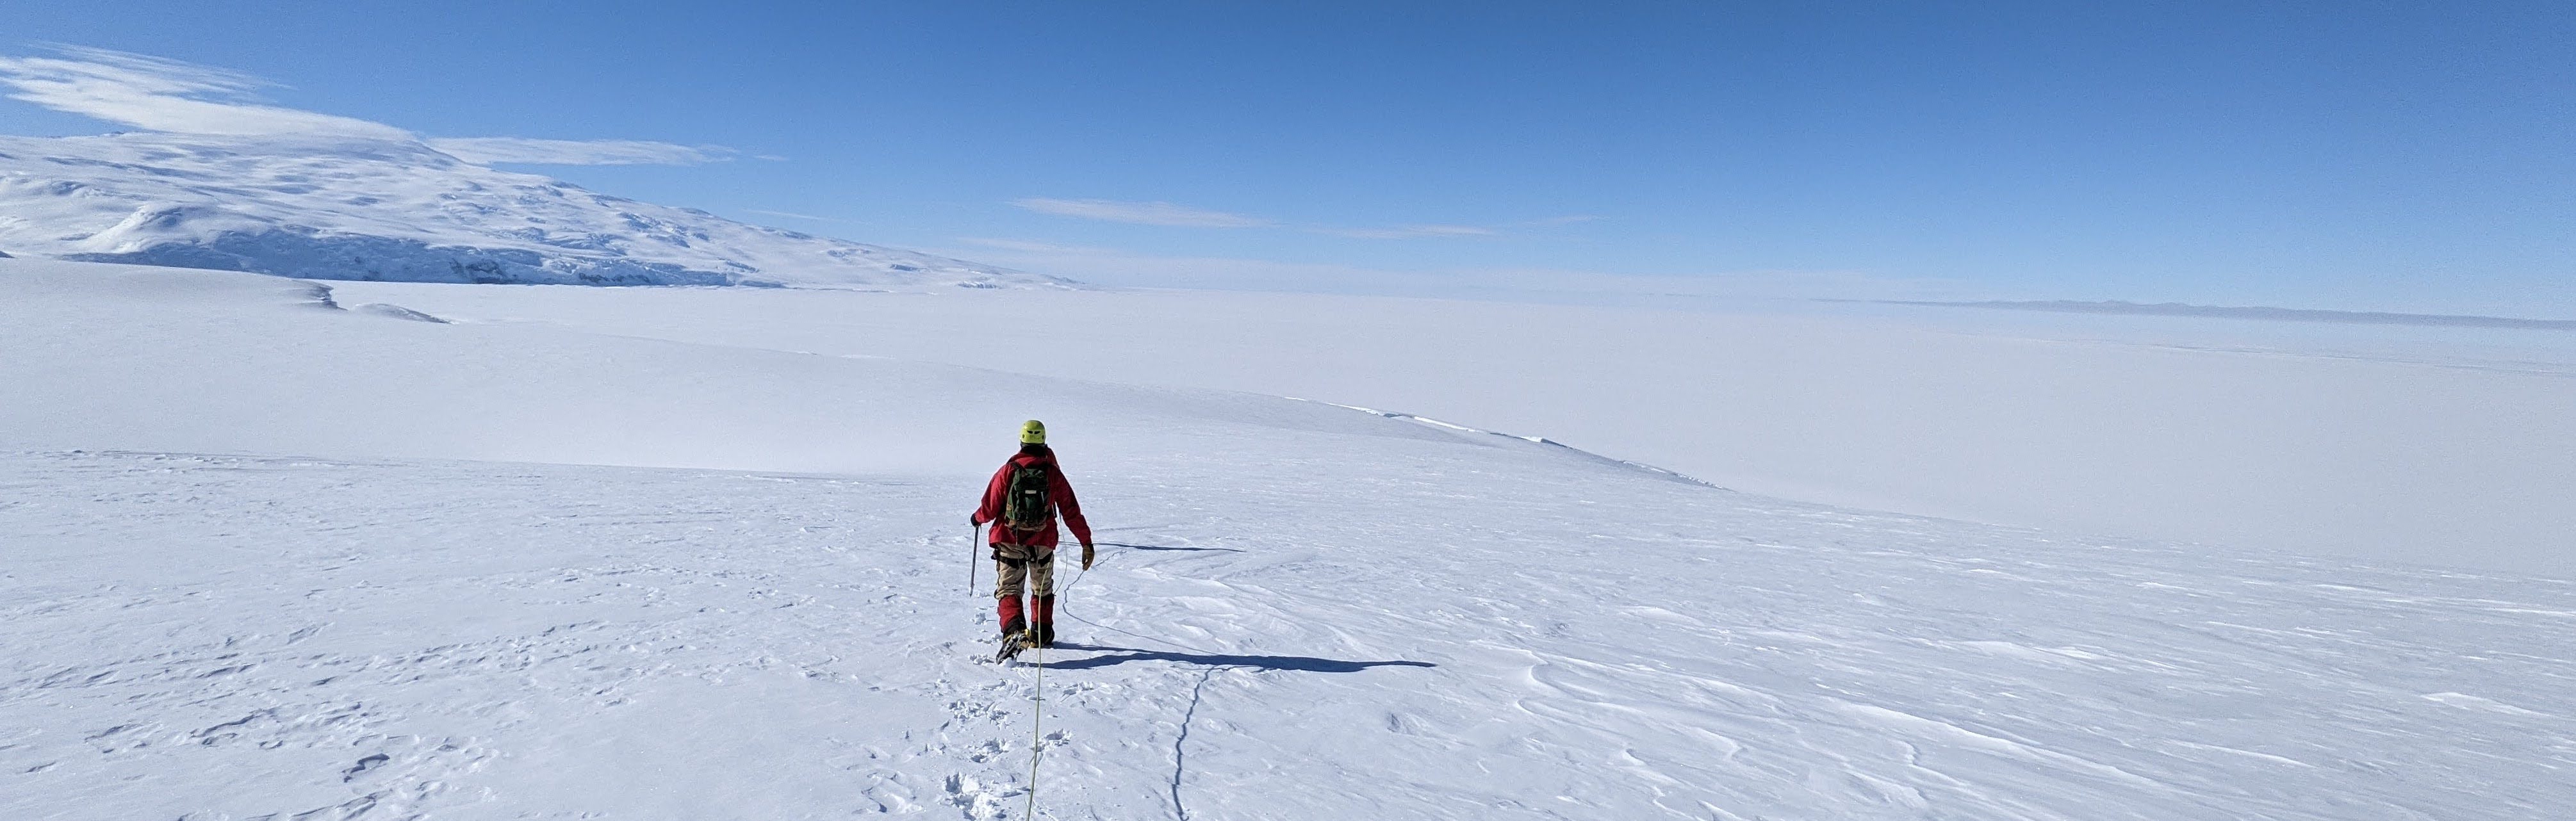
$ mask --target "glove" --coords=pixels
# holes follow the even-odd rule
[[[980,527],[983,523],[980,518],[980,514],[970,514],[970,526]]]
[[[1095,553],[1093,545],[1085,542],[1082,546],[1081,562],[1083,571],[1091,568],[1094,562]]]

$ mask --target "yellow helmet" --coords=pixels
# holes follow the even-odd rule
[[[1046,430],[1044,424],[1037,420],[1027,420],[1022,426],[1020,432],[1020,442],[1024,444],[1044,444],[1046,440]]]

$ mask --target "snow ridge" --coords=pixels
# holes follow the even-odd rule
[[[1365,413],[1384,418],[1413,422],[1462,434],[1499,436],[1562,450],[1586,459],[1657,475],[1676,481],[1722,490],[1731,489],[1686,474],[1647,464],[1605,456],[1561,443],[1544,437],[1519,435],[1480,429],[1415,415],[1296,397],[1282,397],[1294,401],[1311,402]]]
[[[0,254],[253,272],[314,279],[508,284],[721,285],[887,290],[942,288],[1070,287],[1069,281],[974,263],[746,224],[694,209],[659,206],[590,191],[565,182],[474,165],[416,142],[347,137],[260,137],[125,133],[65,138],[0,137]]]

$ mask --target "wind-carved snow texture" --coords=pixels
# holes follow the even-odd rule
[[[671,208],[600,194],[561,181],[472,165],[419,144],[345,138],[245,137],[129,133],[103,136],[54,138],[0,137],[0,251],[61,259],[245,271],[305,278],[420,282],[625,285],[754,285],[875,289],[1062,287],[1065,281],[966,262],[739,223],[693,209]]]
[[[2345,568],[2046,539],[2032,534],[1767,501],[1603,468],[1544,469],[1482,448],[1393,439],[1355,463],[1280,462],[1257,483],[1172,463],[1094,467],[1081,478],[1107,544],[1094,571],[1064,574],[1065,643],[1048,655],[1042,807],[1059,817],[1422,817],[2543,818],[2576,798],[2576,709],[2567,692],[2576,590],[2515,579]],[[1019,818],[1029,751],[1029,670],[985,666],[988,597],[965,588],[966,532],[950,523],[973,477],[938,481],[523,465],[97,453],[19,453],[0,458],[0,525],[18,547],[0,611],[12,626],[0,670],[2,812],[12,817],[286,816],[317,810],[536,817],[777,817],[930,811],[955,818]]]
[[[1046,652],[1038,812],[1048,818],[1683,818],[2268,819],[2553,818],[2576,801],[2576,583],[2090,538],[1790,502],[1709,488],[1533,442],[1257,394],[1117,385],[950,366],[645,340],[562,327],[399,321],[316,308],[327,295],[277,279],[20,262],[0,282],[0,341],[31,356],[1,359],[0,415],[0,813],[4,818],[788,818],[889,814],[1017,820],[1028,797],[1034,668],[990,666],[991,598],[965,578],[979,552],[960,518],[1032,402],[1050,423],[1100,539],[1097,566],[1059,568],[1061,645]],[[868,427],[860,445],[963,435],[936,425],[965,416],[985,438],[945,469],[792,473],[353,456],[224,455],[124,448],[127,440],[366,446],[275,402],[200,430],[172,430],[205,388],[162,394],[138,428],[117,427],[103,399],[149,388],[155,365],[207,379],[275,379],[371,395],[422,383],[510,398],[470,422],[493,430],[639,403],[656,412],[677,397],[828,406],[840,415],[760,417],[754,426]],[[647,415],[543,431],[558,440],[647,425]],[[740,410],[710,403],[688,424],[715,429]],[[98,446],[9,446],[73,434]]]

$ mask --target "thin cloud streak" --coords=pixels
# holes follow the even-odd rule
[[[1183,206],[1165,202],[1133,202],[1092,199],[1021,198],[1008,203],[1021,208],[1053,215],[1114,222],[1177,227],[1244,228],[1268,227],[1276,224],[1271,221],[1237,214]]]
[[[1266,218],[1157,201],[1149,202],[1031,197],[1012,200],[1007,204],[1039,213],[1103,221],[1173,227],[1219,228],[1288,228],[1316,234],[1363,239],[1456,238],[1504,235],[1506,228],[1545,228],[1593,221],[1599,218],[1589,215],[1562,216],[1511,223],[1503,227],[1444,224],[1414,224],[1380,228],[1307,225],[1292,225]]]
[[[482,137],[474,138],[432,138],[424,141],[432,148],[476,164],[506,163],[580,165],[694,165],[731,160],[738,152],[717,146],[687,146],[664,142],[635,140],[567,140],[509,137]]]
[[[1379,229],[1323,228],[1306,229],[1314,233],[1365,239],[1399,239],[1441,237],[1493,236],[1502,233],[1496,229],[1477,226],[1437,225],[1411,225]]]
[[[730,160],[738,152],[717,146],[690,146],[643,140],[557,140],[513,137],[435,138],[424,140],[402,128],[366,120],[270,105],[256,100],[253,91],[279,85],[246,73],[139,54],[81,46],[50,45],[53,57],[0,57],[0,85],[14,90],[9,97],[48,108],[151,131],[228,136],[305,135],[422,142],[467,162],[585,165],[689,165]]]
[[[1861,299],[1952,299],[1971,293],[1963,283],[1932,279],[1899,279],[1848,271],[1749,270],[1690,275],[1621,274],[1582,270],[1522,268],[1400,269],[1227,257],[1182,257],[1020,239],[959,237],[976,249],[923,250],[1111,286],[1302,292],[1336,292],[1407,296],[1505,298],[1548,302],[1667,305],[1748,300]]]
[[[1596,215],[1567,215],[1561,216],[1531,220],[1515,223],[1515,227],[1554,227],[1598,221],[1603,218]]]
[[[409,140],[410,132],[380,123],[250,102],[249,95],[255,89],[276,85],[247,74],[131,53],[75,46],[52,46],[61,58],[0,57],[0,82],[17,90],[10,97],[48,108],[153,131],[219,135],[309,134]]]
[[[1125,253],[1114,249],[1084,246],[1075,246],[1044,242],[998,238],[960,237],[961,241],[987,248],[1030,253],[1096,255],[1119,255]]]
[[[1507,229],[1550,228],[1596,221],[1601,218],[1593,215],[1569,215],[1508,223],[1500,227],[1488,226],[1432,224],[1396,226],[1389,228],[1345,228],[1319,227],[1306,229],[1315,233],[1366,239],[1395,239],[1498,236],[1508,233]]]
[[[746,209],[747,213],[804,220],[838,223],[848,222],[840,219],[781,211],[758,209]]]

